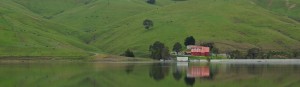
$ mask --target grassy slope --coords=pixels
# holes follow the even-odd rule
[[[0,13],[0,43],[0,56],[87,56],[89,53],[86,51],[96,51],[97,49],[93,47],[84,44],[78,39],[75,37],[80,37],[82,34],[70,28],[63,25],[56,24],[52,22],[45,20],[38,15],[34,14],[22,6],[13,2],[5,0],[1,0]]]
[[[298,21],[300,21],[300,8],[299,4],[300,6],[300,1],[298,0],[252,0],[256,2],[257,2],[258,5],[264,8],[272,11],[278,14],[283,15],[284,15]]]
[[[167,2],[172,4],[166,4],[159,6],[146,4],[134,1],[122,1],[123,3],[119,4],[121,1],[115,0],[114,2],[110,2],[110,5],[106,7],[100,4],[101,1],[70,11],[65,14],[58,15],[54,20],[70,25],[82,28],[85,31],[84,27],[94,27],[95,31],[90,32],[94,34],[92,44],[106,50],[108,52],[116,54],[119,54],[123,51],[128,48],[135,50],[135,53],[141,56],[145,55],[147,52],[148,46],[155,41],[161,41],[167,44],[168,47],[172,47],[175,42],[183,42],[184,38],[191,35],[195,36],[198,41],[212,41],[217,42],[222,49],[228,48],[233,49],[244,49],[254,47],[260,47],[266,49],[289,49],[299,47],[300,36],[296,32],[300,32],[299,23],[284,16],[274,15],[273,13],[258,6],[253,2],[246,0],[228,0],[224,1],[202,0],[191,0],[174,3],[175,2]],[[145,30],[141,24],[144,19],[150,19],[154,21],[154,28],[150,30]],[[94,15],[94,17],[100,17],[99,19],[85,17],[83,16]],[[108,19],[102,18],[101,17],[106,17],[102,15],[109,15]],[[121,5],[125,5],[127,6],[117,7]],[[70,14],[75,14],[77,15],[70,16]],[[137,8],[135,9],[128,9],[130,8]],[[115,9],[109,9],[113,7]],[[100,14],[94,14],[98,12]]]
[[[175,42],[182,42],[185,37],[192,35],[199,41],[212,41],[217,42],[218,46],[223,50],[228,49],[244,49],[254,47],[260,47],[266,49],[286,49],[299,48],[300,40],[300,36],[296,33],[300,31],[300,26],[299,22],[293,20],[286,16],[275,13],[261,7],[262,1],[236,0],[191,0],[174,2],[170,0],[158,0],[156,5],[147,4],[143,1],[139,0],[96,0],[86,4],[82,2],[90,0],[79,0],[75,3],[69,0],[56,1],[58,0],[43,0],[43,2],[38,0],[30,0],[30,2],[14,0],[37,14],[44,16],[51,16],[51,20],[69,26],[84,33],[79,38],[85,42],[93,45],[105,50],[107,52],[115,54],[119,54],[128,48],[132,49],[140,56],[145,56],[147,53],[148,46],[155,41],[161,41],[167,44],[168,47],[172,47]],[[142,22],[145,19],[150,19],[154,21],[154,28],[150,30],[143,29]],[[71,5],[63,5],[62,2],[70,2]],[[51,6],[47,4],[51,2]],[[290,12],[296,14],[296,12]],[[61,12],[58,14],[54,13]]]
[[[42,15],[45,18],[50,19],[54,16],[59,14],[62,13],[67,10],[75,7],[80,6],[91,3],[92,2],[96,0],[13,0],[11,1],[15,1],[15,2],[25,6],[30,10],[35,13]]]

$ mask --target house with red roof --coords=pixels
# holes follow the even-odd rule
[[[190,49],[190,52],[192,56],[210,56],[210,48],[208,47],[201,46],[197,46],[193,45],[195,46],[188,46],[188,49]]]

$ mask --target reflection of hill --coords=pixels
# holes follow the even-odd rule
[[[300,75],[300,65],[254,65],[232,64],[190,64],[184,68],[184,66],[178,66],[182,68],[178,70],[176,64],[173,64],[171,73],[171,64],[169,63],[141,64],[113,63],[96,63],[92,64],[78,63],[67,64],[63,63],[56,63],[54,64],[0,64],[0,78],[0,87],[184,87],[188,86],[201,87],[259,87],[263,86],[266,87],[299,87]],[[198,77],[196,78],[189,78],[186,76],[188,68],[192,66],[193,67],[209,67],[211,78]],[[171,75],[168,75],[175,72],[175,76]],[[179,80],[173,80],[178,76]],[[130,71],[129,75],[127,71]]]
[[[243,80],[256,79],[261,79],[266,78],[270,79],[270,78],[280,80],[289,78],[298,77],[300,76],[300,69],[299,65],[266,65],[248,64],[245,65],[241,64],[228,64],[223,67],[222,66],[223,70],[220,70],[218,75],[214,78],[218,81],[227,80],[239,81]]]

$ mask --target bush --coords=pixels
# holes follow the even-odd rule
[[[245,58],[241,55],[243,54],[238,50],[233,50],[235,51],[231,51],[226,54],[230,56],[228,57],[231,59],[240,59]]]
[[[261,50],[258,48],[251,48],[253,49],[249,49],[247,53],[247,58],[251,59],[255,59],[259,57],[260,57]]]
[[[151,29],[149,28],[153,27],[153,21],[148,19],[145,19],[143,22],[143,24],[146,30],[147,29]]]
[[[129,57],[135,57],[134,53],[129,49],[128,49],[124,52],[124,56]]]
[[[300,50],[293,50],[293,57],[296,58],[300,57]]]

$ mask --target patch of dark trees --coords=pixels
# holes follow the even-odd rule
[[[146,0],[147,3],[151,4],[155,4],[156,2],[156,0]]]
[[[170,60],[171,58],[171,57],[168,47],[165,46],[165,44],[159,41],[154,42],[152,45],[149,46],[150,56],[152,59],[159,60],[161,59],[166,60]],[[177,42],[173,45],[173,49],[172,50],[178,54],[178,52],[182,51],[183,50],[183,46],[178,42]],[[186,46],[189,45],[195,44],[195,38],[194,40],[193,36],[189,36],[191,37],[187,37],[185,40],[185,44]]]
[[[168,47],[165,46],[165,44],[159,41],[154,42],[152,45],[149,46],[150,56],[153,59],[157,60],[164,59],[162,60],[167,60],[171,59],[171,57]],[[215,54],[219,53],[219,50],[218,49],[213,42],[208,42],[210,43],[202,43],[199,45],[203,46],[210,47],[210,49],[212,52],[213,53],[217,53]],[[186,46],[191,45],[195,45],[196,43],[195,38],[192,36],[187,37],[184,41],[184,45]],[[182,45],[178,42],[176,42],[173,46],[173,47],[172,51],[176,52],[178,55],[178,52],[180,52],[184,49]]]
[[[228,51],[226,52],[227,58],[232,59],[261,59],[280,58],[300,58],[300,49],[296,50],[288,51],[263,51],[262,49],[258,48],[250,48],[252,49],[248,49],[245,53],[245,51],[236,50]],[[157,41],[155,42],[149,46],[150,57],[153,59],[158,60],[169,60],[171,59],[171,55],[168,47],[163,43],[159,41]],[[214,42],[203,42],[197,45],[208,47],[209,47],[212,54],[216,54],[216,56],[220,53]],[[195,38],[192,36],[188,36],[184,41],[184,46],[193,45],[197,44],[196,43]],[[185,48],[178,42],[176,42],[173,46],[172,52],[173,51],[177,53],[177,54],[183,50]],[[129,49],[127,49],[121,56],[131,57],[135,57],[133,52]]]
[[[130,57],[135,57],[134,53],[132,53],[134,52],[129,49],[128,49],[122,54],[121,55],[121,56]]]
[[[245,52],[239,51],[240,50],[235,50],[227,52],[226,53],[228,57],[228,58],[233,59],[262,59],[279,58],[299,58],[300,56],[300,50],[284,51],[263,51],[262,49],[256,48],[252,48],[250,49]]]
[[[156,60],[161,60],[159,59],[167,60],[172,59],[170,57],[170,53],[168,47],[165,46],[165,44],[159,41],[154,42],[152,45],[149,46],[149,50],[151,54],[150,53],[150,57]]]

